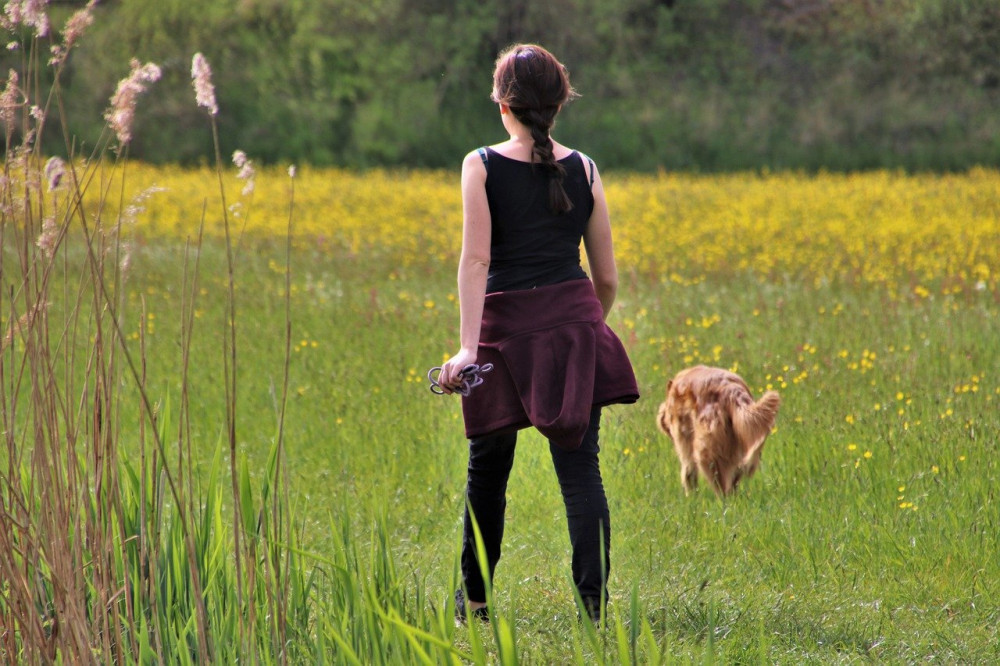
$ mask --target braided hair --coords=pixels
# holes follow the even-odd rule
[[[561,106],[566,102],[578,96],[571,86],[566,68],[552,54],[542,47],[534,44],[518,44],[507,48],[498,56],[494,73],[493,101],[507,105],[517,120],[530,129],[533,140],[531,163],[541,165],[549,175],[549,208],[556,214],[568,212],[573,206],[563,187],[566,168],[555,159],[550,132]]]

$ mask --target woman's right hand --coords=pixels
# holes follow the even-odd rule
[[[462,385],[462,379],[459,375],[465,367],[476,362],[476,351],[471,349],[462,349],[444,364],[437,379],[438,385],[444,392],[449,394]]]

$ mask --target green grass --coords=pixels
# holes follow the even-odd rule
[[[430,393],[424,374],[457,350],[455,265],[437,263],[435,247],[410,257],[374,236],[367,251],[343,252],[315,239],[231,238],[234,244],[143,238],[114,178],[127,170],[128,137],[106,131],[86,161],[66,133],[67,172],[55,179],[39,150],[43,128],[69,127],[58,89],[61,62],[42,76],[49,49],[26,33],[24,76],[6,83],[10,103],[0,210],[0,395],[5,454],[0,460],[0,661],[19,663],[652,663],[988,663],[1000,660],[996,503],[1000,346],[996,284],[961,294],[927,280],[899,291],[723,272],[674,282],[623,265],[619,302],[609,320],[629,348],[644,398],[636,405],[607,408],[602,425],[602,465],[612,514],[611,612],[604,632],[577,620],[563,508],[545,442],[533,430],[523,433],[511,482],[504,554],[495,581],[490,626],[456,627],[453,619],[466,461],[459,400]],[[705,488],[685,498],[671,444],[653,424],[668,377],[699,361],[737,369],[756,392],[775,387],[784,400],[760,473],[724,503]],[[204,216],[238,224],[224,201],[206,204]],[[224,194],[223,164],[212,114],[215,167]],[[130,109],[136,100],[119,98],[110,110]],[[697,260],[697,248],[677,247]]]
[[[508,528],[495,586],[497,609],[515,638],[517,658],[527,663],[619,661],[814,663],[873,661],[883,663],[994,661],[998,653],[997,461],[1000,343],[994,331],[999,307],[994,293],[892,299],[877,291],[761,282],[749,276],[718,276],[687,286],[625,275],[612,323],[629,347],[644,396],[637,405],[607,408],[602,431],[602,462],[612,515],[611,629],[599,640],[578,624],[569,577],[568,539],[558,490],[544,441],[533,431],[523,433],[509,490]],[[429,393],[423,374],[455,348],[457,324],[452,266],[423,265],[400,269],[389,259],[335,256],[298,248],[292,257],[292,354],[285,431],[289,497],[307,570],[347,556],[360,580],[345,606],[330,601],[330,586],[317,585],[312,596],[314,629],[301,638],[331,662],[344,657],[329,639],[334,626],[352,627],[346,618],[324,616],[324,609],[347,608],[361,617],[374,612],[364,596],[380,568],[391,567],[391,606],[414,627],[451,641],[464,654],[509,661],[514,654],[497,648],[496,635],[446,627],[449,601],[455,586],[466,454],[458,400]],[[770,384],[784,396],[777,428],[765,447],[763,469],[734,497],[723,504],[705,487],[685,498],[670,441],[656,431],[653,418],[669,375],[694,361],[737,367],[756,393]],[[258,485],[274,438],[283,353],[283,253],[266,242],[242,252],[237,267],[238,450]],[[225,399],[222,393],[223,270],[219,248],[205,247],[193,355],[191,428],[194,456],[208,468],[225,426]],[[141,294],[156,326],[148,341],[148,386],[155,397],[176,400],[180,309],[171,285],[181,284],[177,250],[151,242],[136,253],[127,287],[132,318]],[[361,626],[385,631],[386,620],[370,616]]]

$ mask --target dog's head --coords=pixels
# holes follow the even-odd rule
[[[759,468],[763,446],[763,441],[746,455],[737,469],[734,485],[742,478],[748,479],[754,475]]]
[[[762,441],[750,451],[746,455],[741,462],[735,469],[732,487],[734,491],[741,480],[750,478],[755,474],[759,467],[763,448],[763,439]]]

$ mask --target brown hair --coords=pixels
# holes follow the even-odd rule
[[[534,143],[531,155],[532,164],[539,162],[548,172],[550,177],[549,204],[551,210],[556,213],[568,212],[573,206],[562,185],[566,169],[554,158],[552,141],[549,134],[559,110],[564,103],[578,96],[571,86],[567,70],[549,51],[535,44],[516,44],[502,51],[497,59],[494,72],[493,101],[507,105],[517,120],[530,129]]]

